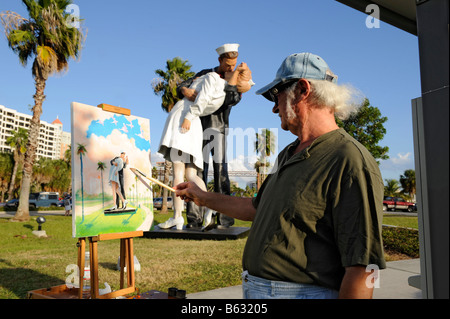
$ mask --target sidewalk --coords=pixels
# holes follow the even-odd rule
[[[55,215],[64,215],[66,211],[62,210],[49,210],[47,211],[29,211],[30,216],[36,216]],[[14,217],[16,211],[0,211],[0,218],[5,218]]]
[[[422,293],[420,289],[409,286],[408,281],[408,277],[420,274],[420,259],[410,259],[406,260],[387,262],[387,268],[380,271],[380,287],[374,289],[373,299],[422,299]],[[187,296],[188,299],[242,299],[242,287],[240,286],[236,286],[189,294]]]

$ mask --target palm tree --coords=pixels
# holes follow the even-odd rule
[[[409,199],[412,201],[416,192],[416,187],[415,170],[411,169],[407,169],[409,170],[405,170],[404,174],[400,176],[400,183],[403,189],[403,192],[408,194]]]
[[[64,159],[70,166],[71,164],[71,145],[68,145],[68,148],[65,150],[64,155]]]
[[[13,158],[12,154],[8,153],[0,153],[0,202],[3,202],[5,193],[8,189],[8,185],[10,184],[12,168],[13,168]]]
[[[29,15],[28,19],[22,17],[16,13],[8,11],[1,14],[1,21],[4,26],[9,47],[17,54],[22,65],[26,67],[28,60],[33,59],[32,72],[35,82],[34,105],[32,109],[33,115],[30,123],[29,136],[24,163],[19,207],[13,220],[18,221],[24,221],[29,220],[29,197],[33,168],[38,142],[43,101],[45,100],[44,92],[47,80],[51,75],[68,70],[68,60],[77,58],[81,49],[83,34],[81,30],[70,25],[68,21],[80,20],[66,12],[67,7],[72,4],[72,0],[21,0],[25,5]]]
[[[62,194],[70,190],[71,180],[71,169],[70,165],[66,161],[61,159],[51,160],[50,164],[52,168],[52,178],[47,187],[52,191],[56,191]]]
[[[400,189],[400,187],[397,180],[393,179],[386,179],[386,184],[384,188],[384,196],[396,196],[398,193]]]
[[[81,189],[82,209],[82,219],[81,223],[85,222],[84,221],[84,196],[83,177],[83,157],[87,152],[85,145],[84,145],[77,143],[78,147],[77,148],[76,154],[80,156],[80,162],[81,182]]]
[[[270,131],[270,129],[263,129],[260,133],[256,133],[255,147],[255,151],[261,155],[260,159],[255,164],[255,169],[257,170],[258,176],[257,187],[260,188],[261,184],[265,177],[261,177],[261,167],[267,167],[268,166],[267,159],[270,155],[274,153],[277,145],[276,138],[275,134]],[[266,169],[264,168],[263,172],[264,171],[263,175],[266,176]]]
[[[196,74],[190,70],[192,66],[191,66],[186,59],[185,61],[178,57],[176,57],[171,60],[166,60],[166,71],[158,69],[154,72],[160,77],[153,80],[152,85],[155,94],[162,97],[162,109],[167,112],[171,111],[173,107],[179,99],[176,92],[176,89],[180,83],[194,76]]]
[[[67,164],[68,168],[71,174],[71,169],[72,165],[71,160],[72,158],[71,145],[68,145],[68,148],[65,150],[64,155],[64,160]],[[72,187],[72,178],[70,174],[69,191],[69,193],[71,193]]]
[[[97,164],[97,170],[100,170],[101,176],[102,195],[102,199],[103,209],[104,207],[104,189],[103,176],[103,172],[106,168],[106,164],[103,162],[99,161]]]
[[[262,156],[260,156],[257,160],[254,165],[254,169],[256,170],[257,176],[257,189],[259,190],[260,186],[261,188],[262,180],[262,176],[266,169],[264,168],[270,166],[270,162],[267,162],[266,158]]]
[[[53,164],[53,159],[41,157],[34,165],[33,170],[32,180],[36,190],[41,191],[49,191],[49,185],[54,178],[56,174],[55,168]]]
[[[28,137],[28,132],[25,128],[20,128],[16,131],[12,131],[12,136],[8,137],[6,141],[6,144],[13,148],[14,164],[13,171],[9,188],[8,193],[8,200],[14,199],[13,198],[16,178],[18,167],[22,164],[26,150],[26,148]]]
[[[183,61],[180,57],[176,57],[171,60],[166,60],[166,71],[158,69],[154,72],[160,77],[152,81],[153,92],[158,96],[161,96],[162,100],[161,106],[164,111],[169,112],[171,111],[173,107],[179,99],[177,95],[176,88],[181,82],[190,78],[196,74],[190,71],[191,66],[187,60]],[[171,167],[171,163],[166,160],[165,162],[164,175],[164,184],[169,185],[169,180]],[[161,213],[167,213],[167,198],[168,192],[165,187],[163,190],[163,199]]]

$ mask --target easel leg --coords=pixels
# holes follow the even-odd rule
[[[124,277],[126,261],[126,239],[121,239],[120,242],[120,271],[121,269],[120,278],[120,289],[122,289],[125,287],[124,284]]]
[[[143,235],[143,231],[137,231],[135,232],[131,232],[115,234],[103,234],[93,237],[89,237],[90,260],[91,278],[91,299],[110,299],[136,292],[135,284],[134,267],[133,240],[134,237],[139,237]],[[98,260],[97,241],[110,240],[112,239],[120,239],[120,265],[121,269],[120,280],[120,290],[105,294],[100,296],[99,291]],[[127,287],[125,287],[125,265],[128,271],[127,278]],[[80,266],[83,259],[81,255],[81,248],[80,250],[79,260]]]
[[[79,238],[77,245],[78,247],[78,258],[79,278],[79,288],[78,295],[79,299],[83,299],[83,281],[85,262],[85,238]]]
[[[91,281],[91,298],[96,300],[99,296],[99,292],[98,271],[98,256],[97,245],[97,241],[93,241],[90,237],[90,259]]]
[[[135,285],[134,263],[133,244],[133,238],[127,238],[128,246],[128,274],[128,287],[134,287]]]
[[[125,238],[120,240],[120,265],[121,269],[120,284],[121,289],[125,288],[125,282],[124,284],[125,274],[125,266],[127,269],[127,287],[134,287],[135,283],[134,270],[134,266],[133,243],[133,238]]]

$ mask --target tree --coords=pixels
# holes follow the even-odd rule
[[[268,161],[262,156],[260,156],[255,163],[254,166],[255,169],[257,174],[257,188],[258,190],[261,186],[263,180],[261,175],[263,174],[263,170],[265,173],[265,167],[266,167],[270,166],[270,162],[266,162]]]
[[[161,189],[160,185],[153,183],[152,186],[152,192],[153,198],[160,197]],[[152,170],[152,178],[157,179],[158,177],[158,172],[156,167],[153,167]]]
[[[48,184],[49,191],[56,191],[62,194],[70,190],[71,184],[71,168],[70,164],[65,161],[66,160],[58,159],[56,160],[51,160],[52,171],[53,173],[51,181]]]
[[[82,209],[82,219],[81,223],[85,222],[84,221],[84,195],[83,176],[83,157],[87,152],[85,145],[79,144],[78,142],[77,146],[78,145],[76,153],[80,156],[80,163],[81,183],[81,189]]]
[[[32,184],[32,189],[34,188],[35,191],[51,191],[49,185],[56,174],[52,159],[42,157],[38,159],[33,167]]]
[[[29,135],[24,163],[19,207],[13,219],[15,221],[29,221],[29,196],[31,184],[32,171],[37,149],[40,126],[40,118],[45,97],[44,93],[46,82],[51,75],[68,70],[68,60],[77,58],[81,49],[83,35],[82,31],[68,22],[80,19],[68,13],[68,6],[72,4],[72,0],[21,0],[25,5],[29,15],[29,19],[23,18],[19,14],[8,11],[0,15],[1,21],[4,26],[8,44],[12,51],[17,54],[22,65],[26,67],[28,60],[33,59],[32,72],[35,82],[34,105],[32,109],[33,114],[30,124]]]
[[[192,66],[188,62],[187,60],[183,60],[178,57],[176,57],[171,60],[166,60],[166,71],[158,69],[154,72],[160,77],[153,80],[152,85],[154,92],[157,96],[161,96],[162,100],[161,106],[164,111],[169,112],[171,111],[173,107],[180,98],[177,95],[176,89],[180,83],[194,76],[196,74],[190,70]]]
[[[397,196],[400,190],[400,187],[397,180],[393,179],[386,179],[386,184],[384,188],[384,196],[389,196],[394,197],[392,196]]]
[[[26,147],[28,138],[28,134],[27,130],[23,128],[20,128],[16,131],[12,131],[11,134],[13,135],[7,138],[6,143],[8,145],[13,149],[14,163],[13,171],[9,188],[8,193],[8,200],[13,199],[14,195],[14,191],[18,167],[22,164],[26,150]]]
[[[336,119],[338,126],[342,128],[368,149],[369,151],[375,159],[380,159],[385,160],[389,158],[388,154],[389,148],[386,146],[382,147],[377,144],[381,141],[386,133],[386,130],[383,125],[387,121],[388,117],[382,117],[380,111],[377,107],[371,106],[369,100],[366,98],[357,113],[351,116],[346,120]]]
[[[248,184],[245,189],[245,191],[243,195],[243,197],[252,197],[250,198],[254,197],[255,193],[257,192],[255,188],[250,188],[250,187]]]
[[[71,146],[70,144],[66,150],[65,150],[64,155],[64,159],[70,166],[71,162]]]
[[[12,173],[13,165],[13,158],[12,154],[8,153],[0,153],[0,202],[4,202],[4,196],[8,189],[8,186],[10,183]]]
[[[195,72],[190,71],[191,67],[187,60],[185,61],[178,57],[176,57],[171,60],[166,60],[166,71],[158,69],[154,72],[160,77],[152,81],[153,92],[158,96],[161,96],[162,100],[161,106],[164,111],[170,112],[175,104],[180,99],[177,95],[176,89],[179,84],[195,75]],[[172,163],[166,160],[164,170],[164,184],[168,185]],[[163,188],[163,199],[161,213],[167,213],[167,198],[168,192],[166,188]]]
[[[260,133],[256,133],[255,147],[255,151],[261,155],[260,159],[255,163],[255,168],[257,172],[257,188],[259,189],[262,183],[265,178],[261,176],[261,167],[267,167],[270,165],[267,161],[267,157],[274,153],[277,145],[276,141],[276,137],[274,133],[273,133],[268,129],[263,129]],[[265,168],[263,175],[266,175]]]
[[[71,146],[70,144],[66,150],[65,149],[64,155],[64,159],[67,164],[70,171],[71,173],[71,161],[72,157]],[[72,178],[70,175],[69,189],[69,193],[71,193],[72,187]]]
[[[214,192],[214,179],[212,179],[207,183],[206,187],[208,192]]]
[[[400,176],[400,183],[402,187],[403,191],[403,193],[408,195],[409,199],[409,200],[413,200],[416,192],[416,187],[415,170],[411,169],[407,169],[409,170],[405,170],[404,174]]]
[[[104,162],[98,161],[97,166],[97,170],[100,170],[101,175],[101,179],[102,197],[102,203],[104,209],[104,189],[103,176],[103,172],[106,168],[106,164]]]

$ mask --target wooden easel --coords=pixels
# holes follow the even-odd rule
[[[102,234],[92,237],[87,237],[89,241],[91,284],[90,297],[93,299],[109,299],[135,292],[134,260],[133,245],[133,237],[143,237],[143,231],[128,232],[109,234]],[[120,239],[120,266],[121,270],[120,279],[120,290],[115,291],[107,294],[101,295],[99,293],[98,262],[98,258],[97,243],[100,241],[111,240],[114,239]],[[86,237],[80,238],[77,244],[78,248],[79,285],[78,298],[83,300],[83,280],[85,261],[86,241]],[[128,109],[103,103],[96,106],[106,111],[129,116],[131,112]],[[125,274],[125,267],[127,267],[127,285],[126,288],[124,282]]]
[[[110,299],[114,298],[135,292],[134,258],[133,247],[133,238],[143,236],[143,231],[135,231],[133,232],[129,232],[110,234],[102,234],[92,237],[88,237],[90,254],[90,280],[91,284],[90,297],[92,299]],[[120,290],[115,291],[102,295],[99,294],[98,257],[97,243],[100,241],[111,240],[113,239],[120,239],[120,266],[121,270],[120,277]],[[79,299],[83,299],[83,279],[85,263],[86,237],[78,238],[78,266],[80,271],[79,278],[79,290],[78,295]],[[124,283],[125,275],[125,267],[127,267],[127,281],[126,288]]]

